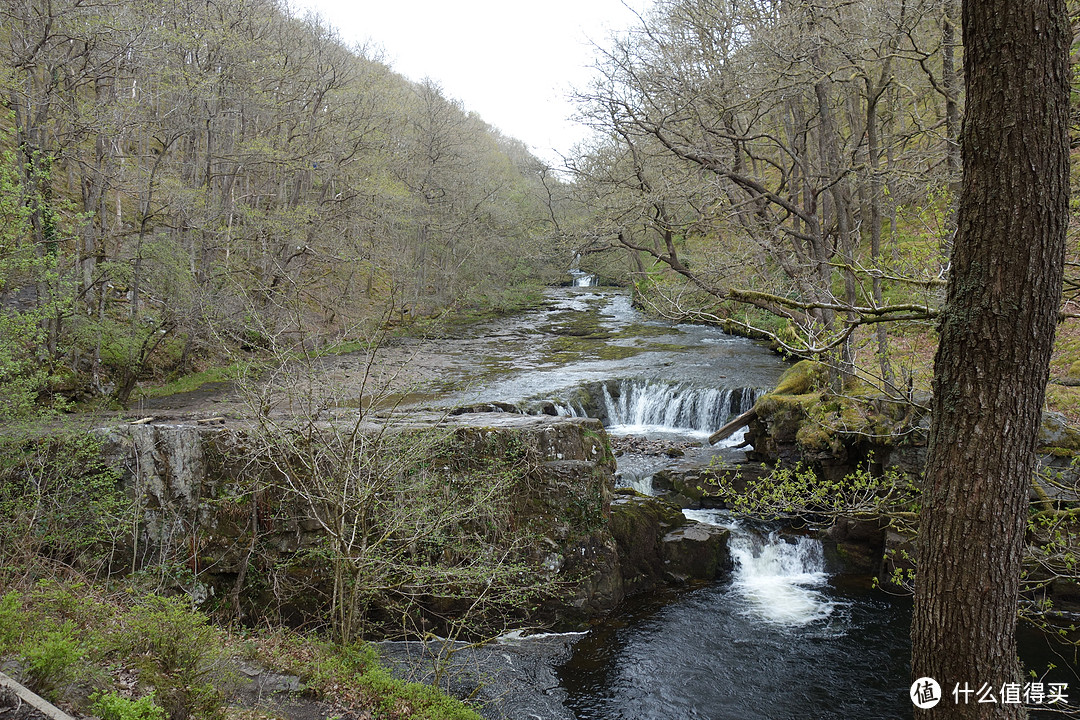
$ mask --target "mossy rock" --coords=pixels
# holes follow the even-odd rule
[[[795,364],[783,373],[771,395],[787,395],[800,396],[828,386],[828,367],[822,363],[808,360],[803,360]]]
[[[647,496],[631,491],[619,490],[611,507],[610,530],[617,544],[622,574],[624,593],[628,595],[646,591],[664,584],[666,556],[662,540],[668,533],[685,525],[687,521],[679,508],[663,499]]]
[[[822,393],[816,392],[794,395],[775,392],[762,396],[755,405],[754,411],[765,424],[772,439],[777,442],[792,442],[796,440],[796,436],[814,408],[821,401]]]
[[[1064,416],[1059,413],[1048,412],[1043,414],[1038,439],[1038,445],[1045,452],[1060,457],[1072,457],[1080,450],[1080,429],[1070,424]]]

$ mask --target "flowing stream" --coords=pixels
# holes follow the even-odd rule
[[[913,717],[908,693],[910,601],[871,588],[868,577],[846,576],[819,541],[774,527],[756,526],[712,510],[687,510],[687,518],[728,528],[735,567],[730,579],[690,589],[634,598],[575,642],[571,657],[556,671],[566,707],[580,720],[618,720],[844,718],[869,720]],[[617,481],[649,494],[652,474],[671,464],[705,465],[718,455],[727,460],[743,459],[741,432],[712,448],[703,439],[754,403],[759,394],[774,386],[786,365],[759,343],[726,335],[714,328],[656,322],[640,316],[622,291],[594,287],[595,279],[576,269],[572,287],[550,291],[544,308],[473,329],[468,336],[441,340],[411,364],[431,371],[430,397],[447,406],[510,402],[522,410],[600,418],[612,435],[678,444],[678,457],[629,451],[618,457]],[[1049,661],[1068,669],[1072,687],[1079,687],[1073,659],[1056,656],[1040,635],[1027,634],[1020,650],[1029,667],[1044,669]]]
[[[695,718],[892,718],[912,716],[907,696],[909,604],[866,589],[863,583],[845,588],[827,573],[822,543],[809,537],[784,535],[775,529],[750,527],[718,511],[683,511],[690,519],[725,526],[731,531],[730,547],[736,565],[730,582],[711,584],[675,598],[641,599],[605,622],[575,646],[573,657],[561,669],[561,679],[570,696],[568,704],[579,720]]]
[[[734,568],[731,579],[688,590],[634,598],[575,643],[571,658],[557,670],[567,707],[580,720],[855,718],[869,720],[913,717],[909,696],[910,600],[872,589],[867,576],[844,576],[836,559],[829,563],[821,541],[777,528],[755,526],[714,510],[685,510],[688,519],[728,528]],[[506,359],[512,372],[495,374],[463,400],[509,400],[530,411],[542,411],[546,401],[556,413],[600,418],[610,434],[679,442],[686,452],[677,460],[628,454],[619,457],[618,482],[651,493],[650,476],[671,462],[706,464],[717,454],[729,460],[742,459],[741,432],[712,448],[703,439],[729,420],[752,406],[758,395],[774,385],[785,365],[759,344],[725,335],[717,329],[648,321],[632,309],[625,293],[593,287],[595,279],[575,270],[572,288],[552,294],[547,308],[524,323],[501,325],[497,342],[504,349],[513,338],[530,338]],[[1022,635],[1021,652],[1029,667],[1043,669],[1051,662],[1068,670],[1063,679],[1076,686],[1075,660],[1060,657],[1037,632]]]
[[[860,717],[865,719],[910,717],[912,707],[907,695],[909,603],[870,589],[865,577],[853,581],[829,574],[823,544],[809,537],[782,533],[779,528],[756,527],[714,510],[686,510],[689,519],[726,527],[731,533],[730,549],[736,566],[731,579],[686,591],[635,598],[576,642],[571,658],[558,670],[561,686],[569,696],[566,704],[579,720],[722,718]],[[559,414],[600,418],[610,434],[679,443],[685,452],[677,459],[627,453],[618,458],[618,481],[649,493],[651,474],[670,463],[708,464],[716,454],[730,460],[742,460],[741,432],[713,448],[704,439],[732,418],[750,408],[759,395],[774,385],[785,365],[760,344],[725,335],[717,329],[648,321],[632,309],[625,294],[583,285],[583,275],[573,273],[575,287],[553,295],[549,306],[525,331],[569,352],[554,362],[533,347],[515,356],[516,372],[496,377],[466,400],[509,400],[538,412],[545,401]]]

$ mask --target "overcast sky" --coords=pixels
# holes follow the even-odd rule
[[[606,47],[609,34],[631,27],[637,20],[629,7],[642,12],[650,0],[520,0],[293,0],[294,12],[316,11],[350,43],[370,42],[384,51],[386,61],[398,72],[416,81],[428,77],[438,82],[446,95],[461,101],[467,110],[477,112],[484,120],[529,145],[538,156],[556,165],[559,151],[565,154],[588,133],[568,119],[575,109],[566,97],[572,86],[586,88],[594,53],[591,41]]]

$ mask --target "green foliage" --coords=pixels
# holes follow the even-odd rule
[[[55,697],[56,693],[76,680],[80,669],[86,657],[86,651],[83,645],[75,636],[75,625],[69,621],[62,624],[58,629],[47,631],[43,636],[23,645],[21,654],[27,665],[27,671],[33,685],[39,693],[47,697]]]
[[[224,677],[221,666],[224,644],[223,633],[210,624],[206,616],[192,610],[186,599],[151,596],[135,605],[125,617],[125,629],[117,641],[117,647],[138,669],[142,680],[155,688],[157,698],[171,720],[220,717],[225,694],[220,686]]]
[[[719,482],[720,494],[736,513],[764,520],[797,519],[824,527],[831,525],[841,518],[862,519],[880,519],[899,529],[910,529],[917,519],[919,491],[911,479],[890,468],[878,475],[865,466],[839,480],[830,480],[812,468],[800,463],[793,467],[776,467],[760,478],[748,480],[742,490],[737,489],[738,478],[729,476]]]
[[[377,651],[371,645],[362,643],[346,644],[331,643],[282,631],[266,634],[258,642],[259,660],[269,666],[282,668],[301,677],[308,691],[324,697],[336,698],[354,705],[370,707],[374,712],[374,716],[388,719],[407,718],[411,720],[478,720],[479,715],[460,701],[446,695],[433,686],[405,681],[394,677],[380,664]]]
[[[275,669],[300,675],[311,694],[360,709],[369,708],[388,720],[475,720],[478,716],[458,701],[448,698],[431,687],[395,680],[381,667],[374,647],[367,644],[340,645],[287,629],[265,630],[233,640],[210,622],[206,615],[192,609],[184,599],[149,596],[133,601],[129,595],[101,596],[96,587],[54,580],[43,581],[22,593],[13,590],[0,597],[0,655],[19,658],[35,691],[73,703],[81,714],[93,714],[105,720],[213,719],[222,717],[230,676],[223,668],[229,657],[239,654],[237,643],[247,648],[245,655]],[[123,696],[112,684],[113,671],[121,668],[137,671],[136,699]],[[64,695],[73,686],[80,692]]]
[[[0,439],[0,516],[6,519],[0,526],[0,561],[9,570],[46,559],[80,567],[93,572],[105,571],[116,542],[129,531],[134,506],[119,486],[119,470],[107,464],[102,454],[102,440],[100,436],[75,430],[51,430],[51,434],[43,435],[39,429],[11,427]]]
[[[91,694],[90,699],[92,703],[91,710],[103,720],[165,720],[165,710],[155,703],[153,694],[147,695],[134,700],[123,697],[114,692]]]
[[[256,364],[249,361],[241,360],[225,366],[214,367],[203,371],[182,376],[161,385],[152,385],[144,386],[139,393],[140,398],[155,398],[196,391],[206,384],[215,383],[222,383],[245,378],[256,371]]]
[[[479,715],[456,699],[446,695],[433,686],[417,683],[410,683],[392,677],[388,671],[381,667],[375,667],[356,678],[360,685],[375,701],[375,708],[391,716],[395,715],[412,718],[424,718],[432,720],[479,720]]]
[[[8,593],[0,603],[0,638],[8,638],[8,647],[25,661],[31,683],[39,692],[58,693],[75,683],[101,686],[105,681],[94,667],[123,665],[136,669],[143,688],[154,688],[154,698],[128,707],[106,693],[99,696],[115,712],[137,714],[124,716],[133,719],[159,720],[158,712],[148,707],[158,703],[171,720],[219,718],[224,701],[224,673],[220,671],[225,635],[211,624],[206,616],[193,610],[183,599],[149,596],[130,606],[128,598],[110,601],[96,594],[91,587],[51,580],[40,582],[20,598],[16,593]]]
[[[65,306],[64,297],[54,292],[59,282],[55,254],[41,252],[34,239],[31,217],[35,209],[48,206],[41,197],[39,188],[48,182],[47,163],[23,165],[12,146],[13,132],[6,123],[0,123],[0,298],[9,294],[24,297],[21,307],[0,306],[0,421],[31,416],[39,411],[39,396],[47,386],[50,374],[51,359],[42,352],[47,336],[47,322]],[[26,182],[20,182],[18,169],[24,169],[30,177]]]
[[[0,123],[0,415],[32,414],[52,391],[70,393],[77,402],[94,393],[126,404],[134,384],[239,348],[264,350],[303,327],[327,342],[394,309],[414,317],[504,309],[520,303],[522,292],[549,263],[567,187],[521,144],[502,135],[428,83],[410,84],[381,62],[345,44],[318,20],[299,20],[274,3],[182,7],[154,1],[14,8],[5,19],[5,28],[41,27],[34,44],[6,47],[0,80],[11,114]],[[128,48],[123,71],[115,62],[115,47]],[[165,20],[149,27],[139,19],[149,14]],[[313,91],[325,113],[310,113]],[[240,33],[239,28],[256,26],[273,32]],[[60,80],[44,68],[70,69]],[[270,124],[236,121],[256,115]],[[289,124],[289,133],[266,132]]]
[[[16,647],[22,635],[25,619],[22,611],[20,597],[15,591],[8,591],[0,600],[0,657],[7,655]]]

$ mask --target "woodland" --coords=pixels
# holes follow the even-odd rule
[[[597,46],[594,81],[576,91],[580,120],[596,132],[553,169],[430,82],[404,79],[369,48],[348,46],[319,17],[296,17],[278,0],[4,0],[0,7],[0,421],[9,423],[129,410],[143,398],[189,390],[210,379],[244,382],[303,358],[380,346],[395,334],[452,334],[465,324],[539,304],[543,287],[563,283],[571,266],[631,290],[635,305],[665,319],[718,325],[729,332],[766,340],[782,356],[822,362],[830,408],[814,410],[835,429],[864,433],[863,416],[845,402],[900,403],[928,412],[936,352],[957,243],[971,267],[973,230],[963,225],[976,203],[964,185],[965,54],[960,0],[855,1],[658,0],[634,29]],[[1080,420],[1080,332],[1076,327],[1077,265],[1074,194],[1062,219],[1065,277],[1049,327],[1047,409]],[[146,626],[169,627],[172,641],[215,634],[205,617],[157,596],[113,618],[133,653]],[[13,617],[62,607],[73,619],[105,612],[70,586],[42,587],[0,600],[0,650],[17,642]],[[342,645],[305,646],[274,634],[257,640],[264,652],[335,666],[347,675],[374,662]],[[318,448],[314,433],[267,435],[264,462],[277,465],[286,440],[289,458],[312,454],[311,474],[333,467],[335,443],[360,437],[355,429]],[[214,714],[219,697],[184,696],[195,684],[177,681],[174,720]],[[1064,554],[1070,558],[1074,510],[1045,501]],[[29,478],[15,432],[0,456],[7,478]],[[1064,170],[1076,136],[1075,81],[1070,77],[1067,147],[1052,169]],[[37,521],[39,508],[0,492],[0,501]],[[374,694],[391,680],[373,669],[363,692]],[[100,697],[95,706],[106,720],[134,720],[131,706],[110,717]],[[1018,218],[1041,202],[1033,195],[1010,211]],[[1076,49],[1076,12],[1061,40]],[[63,650],[74,636],[59,630],[53,644]],[[1041,390],[1028,397],[1036,417],[1042,404]],[[309,430],[325,408],[308,408]],[[1018,466],[1030,478],[1033,451]],[[1054,186],[1063,208],[1070,188]],[[359,581],[341,589],[361,596]],[[1014,616],[1015,596],[1001,606]],[[1054,572],[1073,573],[1068,559]]]
[[[294,19],[279,3],[239,1],[222,3],[5,3],[0,20],[3,37],[3,237],[0,254],[0,297],[5,311],[1,368],[4,414],[23,414],[43,401],[107,399],[124,407],[139,381],[181,375],[276,342],[327,344],[357,338],[390,321],[435,316],[449,309],[498,308],[514,300],[511,288],[542,282],[553,262],[568,265],[553,248],[553,199],[562,183],[519,142],[502,135],[429,82],[409,82],[362,48],[349,48],[316,19]]]
[[[349,48],[317,18],[296,19],[275,2],[237,2],[152,5],[23,2],[4,8],[3,252],[0,256],[0,301],[5,309],[0,371],[6,415],[16,416],[58,403],[130,403],[138,387],[249,361],[271,346],[330,346],[371,336],[380,329],[525,305],[536,286],[561,281],[576,256],[606,282],[634,286],[639,302],[668,317],[718,323],[735,332],[767,337],[789,356],[827,358],[840,378],[857,374],[899,398],[927,386],[956,218],[963,88],[957,0],[788,6],[770,3],[660,2],[637,28],[597,49],[595,81],[577,92],[581,121],[596,129],[593,138],[552,169],[428,82],[408,82],[364,48]],[[1066,322],[1054,364],[1051,406],[1076,415],[1072,378],[1080,376],[1080,346]],[[1061,312],[1070,318],[1076,283],[1068,282]]]

